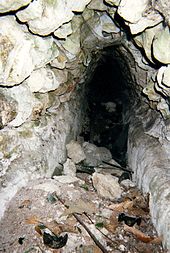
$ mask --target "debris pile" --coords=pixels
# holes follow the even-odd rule
[[[64,175],[55,175],[50,179],[41,179],[30,182],[27,186],[22,188],[15,196],[10,203],[0,224],[1,228],[0,235],[0,252],[35,253],[33,252],[74,253],[72,252],[82,253],[93,252],[91,253],[112,252],[119,253],[123,252],[132,253],[166,253],[162,246],[162,238],[157,235],[150,218],[149,209],[149,195],[143,196],[131,180],[132,174],[127,167],[127,171],[121,170],[121,166],[112,160],[110,162],[109,152],[105,149],[98,148],[89,143],[89,153],[86,145],[77,143],[72,141],[67,147],[69,156],[63,165],[64,169]],[[123,173],[130,173],[130,178],[122,176]],[[74,151],[72,154],[70,145],[73,145]],[[102,163],[104,157],[106,161]],[[87,169],[84,173],[84,168]],[[93,160],[95,164],[92,165]],[[72,169],[74,173],[71,173]]]

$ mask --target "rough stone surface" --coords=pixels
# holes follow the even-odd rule
[[[145,191],[151,192],[151,210],[154,222],[160,234],[163,233],[164,242],[170,249],[169,226],[163,225],[170,209],[163,208],[170,190],[166,181],[168,173],[166,168],[162,174],[160,168],[168,166],[165,162],[170,153],[169,106],[169,99],[170,93],[169,88],[170,38],[169,34],[170,18],[170,2],[166,0],[153,1],[143,0],[107,0],[103,1],[95,0],[68,1],[56,0],[39,0],[35,1],[25,0],[7,1],[1,0],[0,5],[0,94],[0,141],[1,145],[0,156],[0,168],[2,189],[0,193],[2,214],[5,208],[5,204],[15,193],[18,187],[22,186],[35,177],[51,176],[59,162],[63,164],[66,159],[66,144],[77,137],[83,124],[84,102],[84,83],[89,80],[105,47],[114,47],[113,54],[121,67],[127,86],[153,109],[161,113],[163,120],[156,116],[149,114],[147,108],[144,116],[138,114],[145,127],[145,134],[142,138],[138,132],[142,131],[136,123],[132,120],[133,133],[130,137],[129,161],[136,173],[134,177],[141,188]],[[86,164],[97,165],[103,160],[112,158],[107,150],[91,148]],[[134,102],[134,96],[130,99],[135,110],[140,110],[142,104]],[[158,152],[159,162],[155,157],[153,151]],[[159,154],[158,150],[159,144],[163,150]],[[118,23],[119,14],[123,22]],[[148,164],[152,164],[154,170],[151,170]],[[138,147],[134,144],[140,139]],[[128,37],[125,30],[129,30]],[[158,179],[161,173],[161,180]],[[135,141],[132,136],[136,136]],[[145,93],[145,97],[141,97]]]
[[[23,83],[23,84],[19,86],[15,86],[10,89],[5,89],[1,88],[1,92],[12,100],[17,104],[17,109],[14,115],[15,115],[14,119],[8,123],[11,126],[17,127],[21,125],[32,115],[33,111],[36,106],[40,105],[40,103],[34,96],[27,85]]]
[[[131,23],[137,23],[142,17],[142,15],[146,9],[147,8],[148,0],[139,0],[134,2],[133,0],[122,0],[119,5],[118,10],[119,15],[123,18]]]
[[[27,5],[32,1],[30,0],[15,0],[17,1],[9,0],[1,0],[0,5],[0,13],[3,13],[13,11],[18,9]]]
[[[93,184],[99,195],[107,199],[114,200],[121,198],[122,190],[118,182],[118,178],[110,175],[107,175],[103,176],[103,174],[97,173],[95,172],[92,177],[93,183]]]
[[[136,34],[140,33],[146,29],[146,28],[153,27],[160,23],[163,20],[161,15],[158,13],[154,11],[150,12],[147,16],[147,13],[136,23],[129,24],[130,30],[132,34]]]
[[[85,164],[89,166],[97,166],[101,164],[103,162],[101,161],[106,161],[106,162],[111,160],[112,158],[111,152],[106,148],[104,147],[97,147],[96,145],[86,142],[83,143],[83,148],[86,158],[84,161]]]
[[[81,146],[77,141],[72,140],[71,142],[66,145],[67,151],[67,156],[72,159],[72,160],[75,164],[79,163],[85,159],[86,157],[82,147]]]
[[[22,22],[27,22],[30,30],[34,33],[37,34],[43,35],[47,35],[53,32],[57,29],[63,24],[69,22],[73,17],[74,16],[73,11],[78,12],[82,12],[87,4],[91,1],[90,0],[86,0],[80,1],[78,3],[72,0],[66,1],[63,4],[63,0],[58,1],[54,0],[55,1],[47,1],[43,2],[42,0],[37,0],[39,1],[34,1],[28,6],[29,10],[25,9],[20,12],[17,16]]]
[[[60,85],[61,84],[66,82],[67,80],[67,71],[62,71],[57,69],[43,68],[39,68],[31,73],[31,74],[27,80],[27,84],[32,92],[40,92],[44,93],[49,91],[56,90]]]
[[[54,34],[57,38],[64,39],[72,33],[72,31],[71,22],[64,24],[55,31]]]
[[[165,64],[169,64],[170,62],[170,35],[169,28],[167,27],[155,35],[153,43],[153,54],[156,59],[160,62]]]
[[[63,165],[63,174],[65,175],[72,176],[72,177],[76,176],[76,167],[74,163],[71,159],[68,158],[64,164]]]
[[[2,52],[0,56],[0,84],[4,86],[12,86],[21,83],[24,79],[28,77],[35,68],[39,68],[45,66],[51,60],[55,58],[55,52],[58,52],[57,48],[54,43],[52,38],[43,38],[36,36],[31,35],[33,34],[28,33],[26,26],[18,24],[13,16],[7,16],[5,17],[1,17],[0,22],[0,27],[1,35],[0,33],[1,48]]]
[[[170,246],[170,239],[169,234],[170,221],[169,217],[170,209],[170,201],[169,197],[170,191],[169,186],[169,174],[168,170],[169,166],[169,155],[164,150],[165,147],[161,140],[160,140],[162,144],[160,144],[159,139],[160,133],[158,135],[158,127],[155,126],[161,126],[157,122],[156,118],[153,112],[148,111],[148,117],[146,117],[146,113],[144,108],[138,111],[135,118],[133,118],[133,123],[130,129],[129,134],[129,144],[128,148],[129,166],[135,171],[133,178],[136,182],[139,187],[145,192],[150,192],[150,205],[153,222],[157,228],[159,235],[163,235],[164,241],[164,246],[165,244],[169,250]],[[159,129],[162,133],[163,127]],[[164,124],[160,119],[160,121],[164,126]],[[150,131],[147,133],[148,129]]]

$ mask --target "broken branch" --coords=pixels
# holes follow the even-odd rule
[[[78,215],[78,214],[73,213],[73,215],[76,219],[84,228],[93,240],[98,247],[100,248],[103,253],[108,253],[108,252],[104,247],[93,234],[89,229],[80,218]],[[67,208],[68,208],[68,207],[61,198],[56,195],[56,196],[61,203]]]

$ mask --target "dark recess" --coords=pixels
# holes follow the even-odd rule
[[[98,146],[103,146],[107,148],[111,151],[113,158],[123,166],[126,166],[127,158],[127,148],[128,126],[128,121],[127,117],[129,108],[129,91],[126,82],[125,74],[121,68],[118,61],[114,57],[112,51],[108,50],[103,53],[103,55],[99,61],[96,69],[91,80],[87,85],[87,99],[88,107],[87,112],[88,122],[85,129],[81,135],[84,137],[85,141],[88,141]]]

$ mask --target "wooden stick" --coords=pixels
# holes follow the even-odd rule
[[[84,228],[93,240],[98,247],[100,248],[103,253],[108,253],[108,252],[104,247],[93,234],[89,229],[80,218],[78,215],[78,214],[73,213],[73,215],[76,219]],[[68,207],[61,198],[56,195],[56,196],[61,203],[67,208],[68,208]]]
[[[121,166],[115,165],[108,162],[102,161],[103,163],[111,166],[114,167],[118,168],[122,170],[130,173],[134,173],[134,172],[125,168]]]

